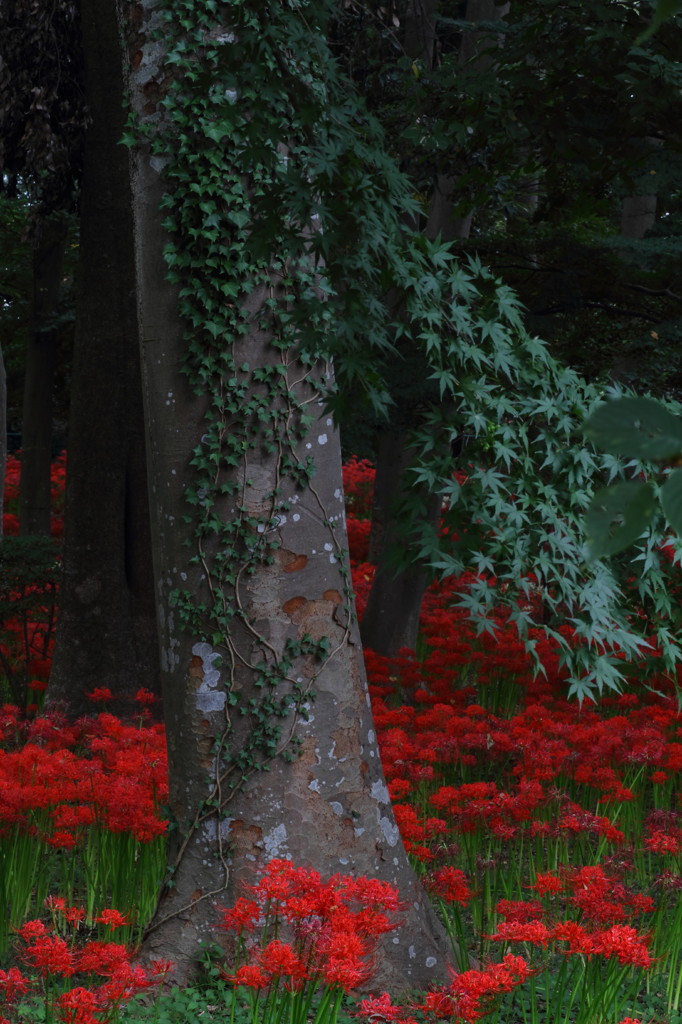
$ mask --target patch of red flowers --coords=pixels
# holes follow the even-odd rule
[[[42,999],[46,1020],[60,1021],[64,1024],[104,1024],[117,1017],[121,1006],[135,995],[159,983],[172,967],[169,961],[157,961],[148,970],[133,963],[130,952],[123,945],[109,941],[79,939],[78,926],[85,920],[84,908],[68,906],[63,899],[54,898],[47,902],[53,921],[51,928],[41,919],[30,920],[17,930],[15,959],[23,966],[0,970],[0,1006],[3,1012],[0,1021],[10,1024],[21,1019],[19,1000],[28,994]],[[126,922],[117,910],[110,909],[97,919],[109,928],[117,927]]]
[[[290,990],[323,987],[348,993],[371,978],[374,954],[379,936],[396,928],[400,922],[396,915],[402,909],[396,888],[373,878],[336,875],[324,880],[318,872],[298,867],[288,860],[276,859],[269,862],[259,883],[248,888],[247,894],[223,913],[223,927],[236,933],[239,939],[239,957],[245,961],[225,975],[233,985],[265,990],[284,980]],[[271,934],[279,936],[264,942],[262,936]]]

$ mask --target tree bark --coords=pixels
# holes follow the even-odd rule
[[[59,331],[57,321],[59,298],[67,237],[67,223],[64,217],[53,215],[44,219],[37,225],[33,248],[33,321],[26,354],[22,426],[20,505],[20,535],[50,535],[51,505],[50,501],[51,483],[50,477],[53,439],[52,424],[52,397],[54,370]]]
[[[406,903],[406,926],[385,944],[375,984],[419,988],[444,972],[446,940],[409,864],[391,810],[372,723],[360,642],[350,595],[346,594],[345,536],[339,438],[311,383],[318,371],[298,362],[296,352],[275,350],[268,331],[258,325],[276,284],[255,286],[247,301],[250,331],[234,343],[234,365],[263,369],[286,362],[287,392],[319,412],[292,454],[293,460],[315,459],[314,487],[301,487],[283,475],[279,452],[263,444],[222,479],[238,486],[238,498],[226,494],[215,509],[219,521],[252,523],[254,544],[262,530],[273,534],[272,560],[249,566],[211,544],[192,562],[196,536],[183,517],[187,489],[192,483],[191,454],[203,444],[208,395],[196,394],[181,371],[186,354],[175,289],[168,283],[162,253],[167,240],[158,207],[164,188],[159,172],[164,162],[140,145],[134,149],[133,189],[139,317],[148,436],[156,586],[170,777],[170,808],[175,824],[171,842],[172,887],[165,890],[145,943],[145,953],[174,958],[180,980],[190,978],[201,940],[216,942],[219,908],[229,903],[272,857],[286,857],[324,873],[368,874],[397,885]],[[144,127],[154,130],[160,112],[152,98],[163,94],[163,46],[150,41],[153,21],[144,21],[135,39],[130,82],[131,102]],[[216,635],[182,625],[178,589],[187,593],[193,607],[211,607],[221,596],[212,591],[211,558],[224,556],[239,609],[228,628]],[[269,756],[257,749],[249,763],[244,754],[267,706],[300,689],[310,716],[299,707],[271,723],[275,737]],[[289,668],[263,692],[263,674],[289,660]],[[289,761],[279,755],[292,735],[299,742],[298,755]],[[242,403],[247,422],[250,399],[259,397],[255,382]],[[274,494],[286,514],[272,515]],[[319,655],[325,637],[329,655]],[[242,429],[237,420],[226,431]],[[236,386],[226,376],[225,389]]]
[[[377,447],[376,468],[369,555],[369,560],[378,566],[361,624],[361,633],[364,646],[388,657],[395,656],[401,648],[415,649],[417,643],[421,605],[425,591],[431,580],[431,575],[425,567],[416,563],[404,569],[395,569],[391,561],[397,551],[402,552],[407,542],[401,529],[402,521],[396,505],[410,485],[408,472],[410,463],[409,430],[405,427],[388,428],[380,431]],[[440,512],[440,499],[436,496],[429,499],[428,517],[435,522]]]
[[[7,394],[6,373],[2,349],[0,345],[0,539],[3,534],[3,518],[4,496],[7,454]]]
[[[621,224],[621,235],[625,238],[642,239],[650,229],[654,226],[656,217],[657,196],[655,193],[648,195],[638,195],[625,197],[623,201]]]
[[[111,710],[130,711],[130,700],[139,688],[158,689],[158,644],[156,630],[137,325],[129,167],[127,152],[120,143],[124,127],[120,49],[115,8],[99,0],[82,0],[82,26],[85,57],[85,87],[91,119],[85,142],[77,300],[77,325],[73,361],[73,379],[69,431],[64,560],[58,626],[47,703],[64,707],[74,716],[92,708],[85,695],[96,687],[108,687],[114,695]]]

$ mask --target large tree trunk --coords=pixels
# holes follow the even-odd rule
[[[85,59],[85,88],[92,120],[86,135],[81,210],[80,261],[78,271],[77,316],[69,433],[64,565],[56,643],[48,700],[76,715],[92,708],[85,694],[96,687],[108,687],[114,695],[113,709],[130,711],[130,700],[139,688],[158,689],[158,646],[155,617],[136,307],[130,184],[127,150],[119,143],[124,129],[120,51],[115,9],[101,0],[83,0],[82,25]]]
[[[181,371],[186,355],[175,290],[167,281],[162,252],[168,240],[162,229],[160,160],[140,146],[134,152],[134,200],[140,326],[148,433],[155,568],[170,776],[170,807],[175,826],[172,836],[172,886],[165,891],[145,943],[146,952],[175,959],[180,979],[190,977],[201,940],[215,941],[219,907],[229,903],[272,857],[285,857],[325,873],[367,874],[397,884],[408,908],[406,927],[385,944],[377,983],[402,988],[423,986],[444,972],[445,938],[409,865],[392,812],[374,734],[359,637],[348,586],[339,439],[312,386],[316,371],[298,361],[295,351],[276,350],[262,321],[276,284],[255,285],[246,302],[250,328],[237,340],[221,338],[224,347],[234,344],[234,366],[221,381],[223,398],[240,393],[240,410],[218,425],[206,419],[210,396],[196,393]],[[218,502],[206,521],[220,533],[238,524],[229,546],[223,547],[211,532],[199,538],[183,513],[197,507],[187,503],[187,490],[193,485],[192,452],[198,462],[210,432],[244,437],[244,459],[235,467],[217,457]],[[131,92],[133,107],[145,128],[154,129],[164,82],[163,49],[146,39],[151,23],[135,36]],[[274,398],[267,415],[263,387],[251,376],[285,362],[287,386],[280,397],[318,410],[319,418],[309,426]],[[316,470],[312,487],[291,479],[280,456],[290,442],[294,465],[312,457]],[[264,432],[271,427],[277,444],[268,446]],[[192,248],[192,239],[179,240],[182,253]],[[201,506],[207,495],[199,489],[193,500]],[[264,544],[263,559],[250,557]]]
[[[38,223],[33,246],[33,321],[26,354],[23,409],[20,505],[20,535],[50,535],[51,506],[50,501],[50,478],[53,441],[52,400],[54,369],[59,330],[57,323],[58,306],[68,229],[66,217],[53,214]]]

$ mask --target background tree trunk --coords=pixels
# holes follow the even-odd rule
[[[5,479],[7,455],[7,395],[6,374],[4,360],[1,345],[0,347],[0,539],[3,534],[3,512]]]
[[[401,520],[396,507],[401,497],[411,486],[408,473],[410,463],[409,430],[405,428],[381,429],[378,437],[369,560],[378,566],[361,624],[363,645],[387,657],[395,656],[401,648],[415,649],[419,630],[419,617],[424,593],[431,580],[431,574],[422,566],[414,564],[405,569],[396,569],[393,560],[396,554],[402,552],[409,541],[400,530]],[[436,496],[429,500],[428,516],[435,522],[440,512],[440,499]]]
[[[25,372],[22,429],[20,503],[20,535],[35,534],[49,536],[51,511],[50,494],[51,483],[50,478],[53,443],[52,396],[56,350],[59,332],[57,319],[68,227],[66,218],[55,214],[42,219],[37,225],[33,253],[33,323],[27,346]]]
[[[657,197],[655,193],[648,195],[637,195],[624,198],[622,207],[621,234],[624,238],[642,239],[654,225],[656,217]]]
[[[158,690],[158,646],[155,617],[137,325],[128,154],[120,142],[124,126],[120,48],[115,10],[96,0],[83,0],[82,15],[86,93],[92,120],[86,135],[81,211],[80,261],[78,270],[77,315],[69,437],[64,562],[58,626],[48,700],[76,714],[92,708],[85,695],[95,687],[110,687],[115,697],[114,709],[129,709],[127,702],[140,687]]]

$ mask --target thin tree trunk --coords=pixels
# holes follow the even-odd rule
[[[3,534],[3,518],[4,496],[7,454],[7,396],[6,373],[3,355],[1,345],[0,347],[0,539]]]
[[[418,637],[420,612],[424,593],[431,580],[431,575],[425,567],[415,564],[403,569],[394,569],[391,555],[402,552],[409,541],[401,528],[404,524],[395,505],[409,487],[409,431],[405,428],[382,430],[378,440],[369,560],[378,566],[361,625],[362,645],[386,656],[395,656],[401,648],[415,649]],[[430,521],[436,522],[440,512],[440,501],[437,495],[429,499],[427,514]]]
[[[86,59],[85,87],[92,118],[85,144],[77,298],[77,325],[73,361],[73,379],[69,431],[64,566],[55,650],[48,695],[49,705],[60,705],[75,715],[92,708],[85,695],[97,686],[109,688],[114,696],[113,710],[130,711],[130,700],[140,687],[158,690],[158,646],[155,617],[136,306],[130,182],[127,151],[120,144],[124,123],[118,29],[114,7],[96,0],[84,0],[82,7],[83,39]]]
[[[52,399],[54,370],[59,331],[57,320],[59,299],[68,229],[66,219],[56,214],[45,219],[38,225],[33,252],[33,324],[27,347],[23,404],[20,502],[20,535],[50,535],[50,477],[53,439],[52,424]]]

